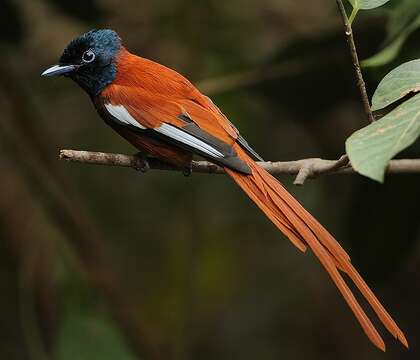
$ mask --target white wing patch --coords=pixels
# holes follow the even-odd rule
[[[106,109],[114,118],[118,120],[118,122],[124,125],[130,125],[143,130],[147,128],[143,126],[133,117],[132,117],[125,107],[123,105],[119,105],[105,104]]]
[[[162,134],[182,143],[200,151],[213,157],[219,158],[223,158],[225,156],[216,149],[211,146],[203,141],[176,127],[169,124],[164,123],[159,127],[155,128],[154,130]]]
[[[163,123],[162,125],[154,129],[156,131],[166,136],[184,144],[190,147],[198,150],[212,157],[219,158],[223,158],[224,156],[221,152],[205,142],[182,130],[169,124]],[[126,125],[130,125],[143,130],[148,129],[141,125],[127,110],[123,105],[104,104],[106,110],[121,124]]]

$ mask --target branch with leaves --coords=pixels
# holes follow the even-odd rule
[[[404,64],[391,71],[380,83],[374,94],[369,112],[380,110],[386,111],[391,108],[385,116],[366,127],[359,130],[346,140],[346,152],[355,170],[361,174],[379,182],[383,182],[386,169],[391,159],[400,152],[414,143],[420,135],[420,94],[416,94],[420,89],[420,60],[415,60]],[[346,33],[350,38],[350,45],[352,50],[353,58],[357,60],[357,54],[354,44],[351,25],[359,10],[367,10],[380,7],[390,0],[349,0],[353,7],[353,11],[349,22],[342,2],[337,0],[345,24],[347,28]],[[359,67],[355,65],[364,104],[369,106],[363,79]],[[420,25],[420,12],[414,22],[407,28],[410,32],[415,26]],[[415,94],[409,100],[405,97],[410,94]],[[367,62],[372,66],[374,62],[371,60]],[[404,1],[400,1],[400,5],[404,5]],[[405,35],[400,39],[405,40]]]

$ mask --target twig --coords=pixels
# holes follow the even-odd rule
[[[303,185],[308,178],[313,178],[321,174],[336,172],[341,169],[345,169],[349,164],[349,160],[347,155],[343,155],[339,160],[335,161],[319,159],[306,159],[298,161],[301,167],[294,182],[295,185]]]
[[[356,48],[354,40],[352,28],[349,20],[344,6],[342,0],[336,0],[343,22],[345,28],[345,32],[350,50],[351,56],[354,67],[357,80],[357,84],[359,88],[365,111],[369,121],[371,123],[375,121],[370,105],[366,89],[365,81],[364,81]]]
[[[272,174],[282,174],[297,175],[295,182],[296,185],[303,185],[307,178],[314,178],[320,175],[336,173],[337,174],[350,174],[355,172],[349,163],[346,154],[338,160],[328,160],[317,158],[304,159],[295,161],[267,162],[259,162],[258,164]],[[140,157],[133,155],[114,154],[110,153],[94,152],[71,150],[60,150],[60,158],[66,161],[97,165],[128,167],[137,170],[142,168],[143,163]],[[391,160],[387,169],[387,173],[420,173],[420,159],[402,159],[398,160]],[[207,161],[193,161],[192,166],[192,171],[196,173],[217,174],[224,174],[225,172],[223,168]],[[147,159],[151,169],[157,170],[178,171],[182,172],[183,170],[154,158]]]

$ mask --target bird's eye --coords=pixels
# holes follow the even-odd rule
[[[86,51],[85,51],[82,56],[82,59],[84,63],[90,63],[94,61],[96,56],[94,52],[90,49]]]

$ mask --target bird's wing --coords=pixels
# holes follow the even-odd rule
[[[131,54],[127,51],[122,51],[119,59],[117,76],[112,85],[108,86],[103,93],[115,101],[119,99],[131,104],[134,112],[143,111],[141,122],[151,122],[143,126],[155,128],[161,121],[171,115],[173,120],[165,120],[173,125],[182,126],[179,120],[193,121],[200,129],[231,146],[236,142],[255,160],[263,159],[251,148],[236,128],[224,115],[214,103],[197,89],[183,76],[169,68],[147,59]],[[179,114],[186,115],[179,118]]]
[[[230,123],[219,119],[219,113],[205,107],[193,98],[169,98],[156,93],[151,93],[142,88],[117,85],[110,85],[100,94],[104,109],[112,120],[133,130],[145,132],[149,135],[202,156],[216,163],[246,174],[251,173],[249,168],[238,156],[232,145],[237,141],[238,137],[236,129],[230,127]]]

